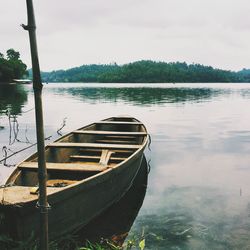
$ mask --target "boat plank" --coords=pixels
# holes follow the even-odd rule
[[[81,171],[91,172],[91,171],[95,172],[99,172],[103,171],[107,169],[107,167],[104,167],[97,163],[93,164],[87,163],[79,163],[75,162],[77,163],[46,163],[46,166],[48,170],[58,170],[77,171]],[[38,167],[38,163],[36,162],[23,162],[18,166],[19,168],[32,169],[37,169]]]
[[[140,122],[132,122],[116,121],[97,121],[99,122],[95,122],[95,124],[107,124],[122,125],[144,125]]]
[[[93,153],[99,153],[103,150],[101,149],[95,149],[83,148],[79,150],[81,151],[79,152],[84,152],[84,153],[88,152]],[[132,150],[120,149],[112,149],[112,151],[116,152],[114,153],[118,153],[131,154],[135,152],[131,149]]]
[[[105,138],[111,139],[114,138],[112,139],[117,139],[124,140],[125,138],[125,140],[129,139],[133,141],[136,140],[137,137],[135,136],[119,135],[105,135]]]
[[[116,135],[133,136],[145,136],[148,134],[145,132],[128,132],[112,131],[104,131],[98,130],[100,131],[96,130],[77,130],[72,132],[75,134],[85,134],[102,135]]]
[[[60,142],[56,142],[48,145],[50,147],[67,147],[71,148],[69,147],[90,148],[98,148],[107,149],[111,148],[126,149],[138,149],[142,146],[140,145],[135,145],[113,144],[95,143],[76,143]]]
[[[96,140],[96,142],[100,143],[104,143],[121,144],[123,143],[127,145],[127,144],[134,145],[135,143],[134,141],[128,140],[120,140],[109,138],[111,139],[108,138],[104,139]]]
[[[96,156],[80,155],[71,155],[70,158],[73,159],[82,159],[80,160],[89,159],[96,159],[96,160],[100,159],[100,156]],[[110,157],[111,162],[112,160],[117,161],[122,161],[128,158],[122,157]]]
[[[70,159],[92,159],[99,160],[100,158],[100,156],[85,155],[70,155]]]

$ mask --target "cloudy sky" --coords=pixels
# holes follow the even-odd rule
[[[37,36],[41,70],[64,69],[84,64],[101,63],[116,63],[121,64],[144,59],[149,59],[159,61],[185,61],[189,63],[199,63],[223,69],[237,70],[250,67],[250,0],[244,0],[72,0],[34,0],[37,28]],[[1,7],[0,16],[0,52],[4,52],[9,48],[13,48],[19,51],[24,62],[30,67],[30,56],[28,38],[28,33],[21,28],[19,24],[26,23],[26,0],[0,0]]]

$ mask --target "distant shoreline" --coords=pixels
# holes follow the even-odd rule
[[[98,64],[85,65],[65,70],[59,70],[48,72],[41,72],[43,82],[71,82],[118,83],[207,83],[246,82],[250,82],[250,70],[246,69],[237,72],[225,70],[217,69],[210,66],[206,66],[199,64],[188,64],[184,62],[167,63],[165,62],[158,62],[147,60],[149,61],[139,61],[123,65],[111,64],[106,65]],[[31,69],[29,70],[30,76],[32,75]]]

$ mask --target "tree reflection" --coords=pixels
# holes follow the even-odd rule
[[[6,84],[0,84],[0,115],[7,112],[7,111],[12,115],[17,115],[21,114],[21,110],[24,105],[26,104],[27,100],[27,93],[25,89],[24,89],[22,85]]]
[[[225,90],[221,89],[203,88],[189,88],[181,87],[177,88],[141,87],[124,87],[120,88],[114,87],[106,88],[108,87],[83,87],[77,88],[74,87],[70,88],[63,88],[53,89],[56,93],[61,94],[68,94],[72,95],[77,98],[79,98],[91,103],[101,102],[116,102],[123,101],[135,105],[147,105],[149,106],[158,104],[171,103],[199,102],[205,101],[205,100],[213,98],[221,94],[225,94]]]

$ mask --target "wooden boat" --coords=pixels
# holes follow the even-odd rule
[[[51,209],[49,212],[49,230],[50,238],[54,238],[82,227],[122,197],[130,187],[138,171],[142,158],[144,150],[148,141],[148,135],[145,127],[141,122],[134,118],[128,117],[112,117],[89,125],[72,132],[64,136],[52,143],[46,146],[45,150],[48,175],[47,187],[48,199]],[[31,236],[31,234],[38,235],[39,225],[39,211],[36,207],[38,198],[37,187],[38,183],[37,170],[38,166],[37,161],[37,155],[36,153],[20,163],[8,179],[4,187],[0,189],[0,218],[2,218],[1,224],[4,228],[4,232],[15,239],[24,239]]]

